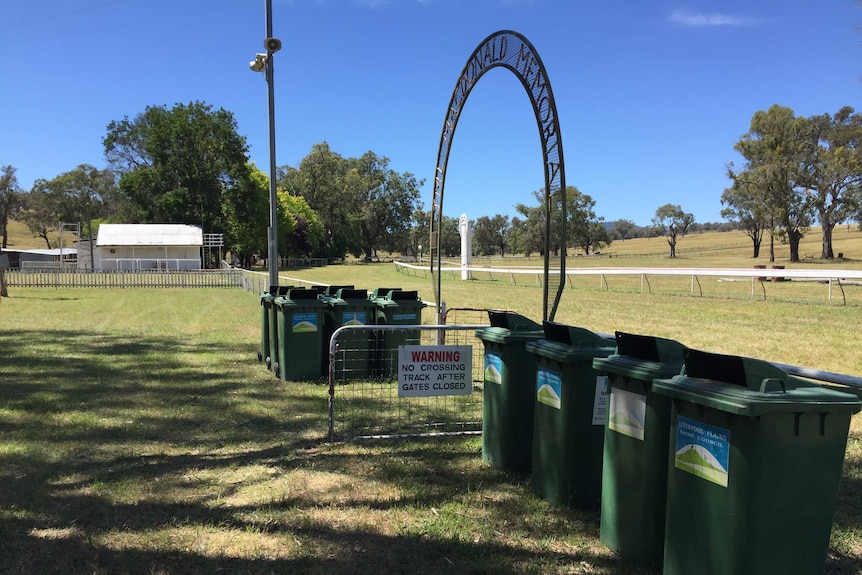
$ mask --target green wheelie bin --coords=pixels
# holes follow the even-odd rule
[[[320,379],[323,375],[322,360],[325,303],[318,298],[318,290],[302,288],[289,289],[286,296],[274,299],[277,310],[279,352],[277,361],[274,365],[274,373],[283,380],[296,381]]]
[[[657,378],[670,378],[682,372],[684,345],[673,340],[643,335],[616,332],[617,349],[614,355],[593,360],[593,366],[598,372],[608,376],[609,392],[609,413],[605,430],[603,456],[600,539],[603,544],[627,561],[646,567],[661,565],[664,545],[664,535],[667,468],[666,457],[669,434],[671,405],[668,397],[652,393],[652,381]]]
[[[664,574],[740,575],[773,573],[805,575],[824,572],[851,416],[862,408],[859,397],[815,385],[812,381],[795,377],[764,361],[686,349],[684,375],[654,381],[653,390],[672,399],[671,437],[668,453],[668,479]]]
[[[600,501],[604,427],[607,413],[607,378],[598,374],[593,367],[593,358],[609,356],[615,351],[614,341],[586,329],[547,321],[543,323],[544,339],[526,343],[526,350],[536,357],[536,365],[533,407],[534,415],[531,485],[535,493],[553,504],[583,509],[597,508]]]
[[[421,325],[421,313],[426,304],[419,298],[417,290],[391,290],[372,300],[376,307],[376,325]],[[374,375],[383,378],[389,378],[397,375],[398,363],[398,346],[403,345],[418,345],[421,340],[420,330],[381,330],[375,345],[376,349],[373,369]]]
[[[271,369],[270,334],[270,314],[274,313],[273,308],[273,301],[278,295],[278,286],[269,286],[267,290],[260,295],[261,317],[261,333],[260,346],[257,355],[258,361],[265,362],[267,369]]]
[[[499,470],[528,471],[532,461],[533,409],[532,402],[536,365],[535,357],[526,351],[526,343],[545,337],[541,325],[517,313],[498,310],[488,310],[490,327],[478,329],[474,333],[484,343],[484,382],[483,399],[482,454],[484,459]]]
[[[279,350],[278,341],[278,309],[274,301],[279,297],[284,297],[292,286],[270,286],[270,290],[265,299],[262,295],[262,304],[264,308],[261,313],[266,315],[267,326],[266,330],[268,341],[267,349],[268,353],[264,358],[267,369],[273,369],[273,365],[278,362],[278,354]]]
[[[330,341],[334,332],[340,327],[349,326],[375,325],[376,304],[368,299],[367,289],[341,288],[331,297],[325,299],[326,306],[324,320],[325,326],[323,344],[324,365],[328,367],[329,361]],[[353,379],[366,377],[370,374],[373,350],[371,330],[348,330],[337,337],[339,348],[335,354],[334,374],[337,379]]]

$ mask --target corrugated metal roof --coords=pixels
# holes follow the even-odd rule
[[[12,249],[6,249],[0,250],[0,253],[12,253],[10,252],[25,254],[30,254],[51,256],[72,255],[77,254],[77,248],[63,247],[65,248],[39,249],[18,250]]]
[[[100,224],[96,244],[100,246],[203,246],[203,231],[195,226],[179,224]]]

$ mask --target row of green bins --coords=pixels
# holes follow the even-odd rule
[[[851,417],[862,405],[855,395],[834,391],[793,376],[766,362],[686,349],[684,375],[653,381],[653,392],[672,399],[669,449],[664,574],[738,575],[768,573],[797,574],[823,573],[824,569]]]
[[[488,310],[490,326],[476,330],[475,335],[484,342],[484,376],[482,442],[482,454],[484,459],[499,470],[524,471],[530,469],[533,429],[533,417],[532,398],[536,369],[535,357],[526,350],[527,342],[539,340],[544,336],[541,325],[517,313],[498,310]]]
[[[342,326],[374,325],[376,307],[374,302],[368,299],[367,289],[339,288],[334,296],[323,299],[326,305],[325,316],[323,363],[325,370],[329,363],[329,350],[330,340],[334,332]],[[335,374],[342,378],[354,378],[367,377],[371,372],[373,349],[372,333],[367,330],[348,330],[339,336],[338,343],[340,347],[335,356]]]
[[[396,289],[378,288],[372,295],[372,302],[376,308],[376,325],[421,325],[421,312],[426,305],[419,297],[417,291]],[[398,362],[398,347],[402,345],[417,345],[421,342],[420,330],[381,330],[376,342],[374,343],[377,355],[373,371],[376,376],[384,378],[397,376]]]
[[[274,303],[277,310],[278,356],[277,361],[273,364],[276,375],[284,380],[298,381],[320,379],[323,374],[322,364],[324,321],[324,310],[326,303],[319,298],[319,290],[308,288],[294,288],[288,290],[286,296],[276,298]]]
[[[535,356],[534,387],[535,399],[528,402],[533,408],[532,459],[531,485],[535,493],[553,504],[586,509],[598,507],[600,501],[604,426],[607,413],[606,378],[599,375],[593,368],[593,359],[608,356],[615,350],[613,341],[583,328],[545,321],[543,325],[544,338],[526,343],[526,351]]]
[[[653,379],[669,378],[679,374],[682,368],[684,346],[677,341],[650,336],[616,332],[616,352],[608,357],[593,359],[593,368],[608,377],[610,397],[604,438],[601,504],[601,542],[625,560],[645,566],[661,565],[664,542],[667,478],[666,455],[670,432],[670,399],[652,392]]]

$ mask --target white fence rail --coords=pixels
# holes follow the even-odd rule
[[[771,268],[674,268],[604,267],[574,268],[566,270],[566,285],[573,286],[575,277],[589,276],[598,277],[600,288],[608,288],[608,277],[631,276],[640,279],[640,290],[652,291],[650,278],[665,277],[690,277],[690,293],[704,295],[700,278],[715,278],[719,281],[731,281],[750,280],[750,293],[752,297],[761,294],[766,299],[766,282],[802,281],[826,284],[829,301],[833,296],[833,288],[837,287],[841,294],[842,300],[846,303],[845,285],[859,285],[862,281],[862,270],[834,269],[787,269],[782,266],[775,266]],[[486,279],[490,281],[508,281],[513,284],[519,283],[517,278],[530,278],[541,288],[544,269],[532,267],[504,267],[449,266],[440,268],[440,273],[451,273],[454,280],[464,271],[468,271],[471,279]],[[426,276],[431,272],[428,266],[399,262],[394,262],[398,271],[405,274]],[[559,270],[550,270],[551,275],[559,275]]]
[[[15,269],[5,270],[5,279],[8,287],[56,287],[142,288],[165,287],[244,287],[242,270],[65,270],[37,268],[39,269]]]

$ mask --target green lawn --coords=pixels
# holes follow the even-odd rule
[[[599,514],[555,508],[532,495],[528,477],[500,472],[481,461],[479,437],[327,444],[327,387],[278,381],[256,361],[260,322],[258,295],[232,289],[12,289],[0,304],[0,573],[544,573],[656,574],[623,564],[598,543]],[[862,365],[857,345],[859,305],[830,305],[823,300],[760,300],[741,297],[693,297],[670,292],[651,294],[584,286],[568,289],[558,319],[605,333],[618,329],[669,337],[694,347],[861,375]],[[830,575],[858,573],[862,559],[862,420],[856,415],[853,422],[826,570]],[[502,307],[540,318],[541,289],[496,282],[445,280],[443,291],[449,307]],[[282,271],[285,277],[366,287],[401,285],[431,299],[430,279],[399,275],[390,263]]]

